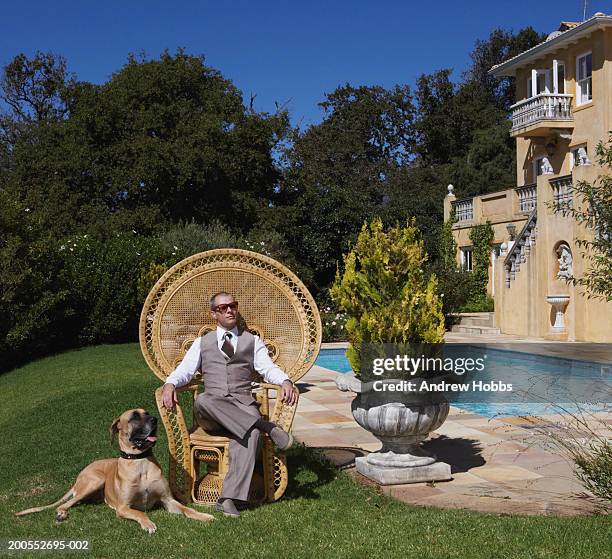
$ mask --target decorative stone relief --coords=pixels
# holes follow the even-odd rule
[[[559,269],[556,276],[558,280],[568,280],[572,277],[573,273],[573,259],[571,251],[569,246],[565,243],[562,243],[557,247],[556,252],[558,259]]]
[[[588,158],[586,150],[584,147],[580,147],[577,151],[578,157],[578,164],[582,166],[583,165],[591,165],[591,161]]]

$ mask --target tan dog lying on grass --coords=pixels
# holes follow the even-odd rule
[[[157,419],[141,409],[133,409],[123,413],[111,426],[111,433],[113,437],[118,434],[121,457],[94,461],[81,471],[72,487],[61,499],[49,505],[29,509],[16,513],[16,517],[48,509],[59,505],[56,510],[58,522],[67,519],[69,508],[81,501],[103,495],[104,500],[116,513],[118,517],[137,521],[143,529],[151,533],[156,532],[156,526],[144,512],[161,503],[165,509],[174,514],[182,514],[190,518],[206,522],[215,519],[212,515],[198,512],[183,505],[173,498],[169,485],[151,452],[156,440]]]

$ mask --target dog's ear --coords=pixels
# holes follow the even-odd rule
[[[111,425],[110,430],[110,442],[111,446],[112,446],[115,440],[115,438],[119,431],[119,427],[118,426],[120,421],[120,417],[115,419]]]

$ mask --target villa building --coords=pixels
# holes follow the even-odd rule
[[[570,276],[581,277],[588,265],[576,240],[592,238],[595,232],[577,223],[573,217],[554,210],[568,204],[578,204],[572,193],[572,185],[583,180],[593,183],[599,175],[610,171],[597,166],[595,154],[598,143],[607,140],[612,127],[612,16],[599,13],[582,23],[564,23],[542,43],[491,69],[490,73],[497,77],[511,76],[516,78],[517,102],[511,108],[512,127],[510,134],[516,139],[517,169],[517,184],[514,188],[466,199],[456,199],[451,185],[444,204],[445,221],[454,207],[456,221],[453,232],[458,248],[457,261],[469,271],[472,265],[472,249],[469,234],[473,225],[490,221],[495,233],[489,276],[489,290],[495,301],[495,320],[502,333],[541,337],[553,340],[612,342],[612,303],[586,297],[583,289],[565,281]]]

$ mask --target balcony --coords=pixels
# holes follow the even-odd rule
[[[542,93],[517,103],[511,106],[512,114],[512,128],[509,134],[513,137],[544,137],[550,135],[552,129],[573,129],[573,116],[571,107],[572,95],[566,94],[556,94]]]

